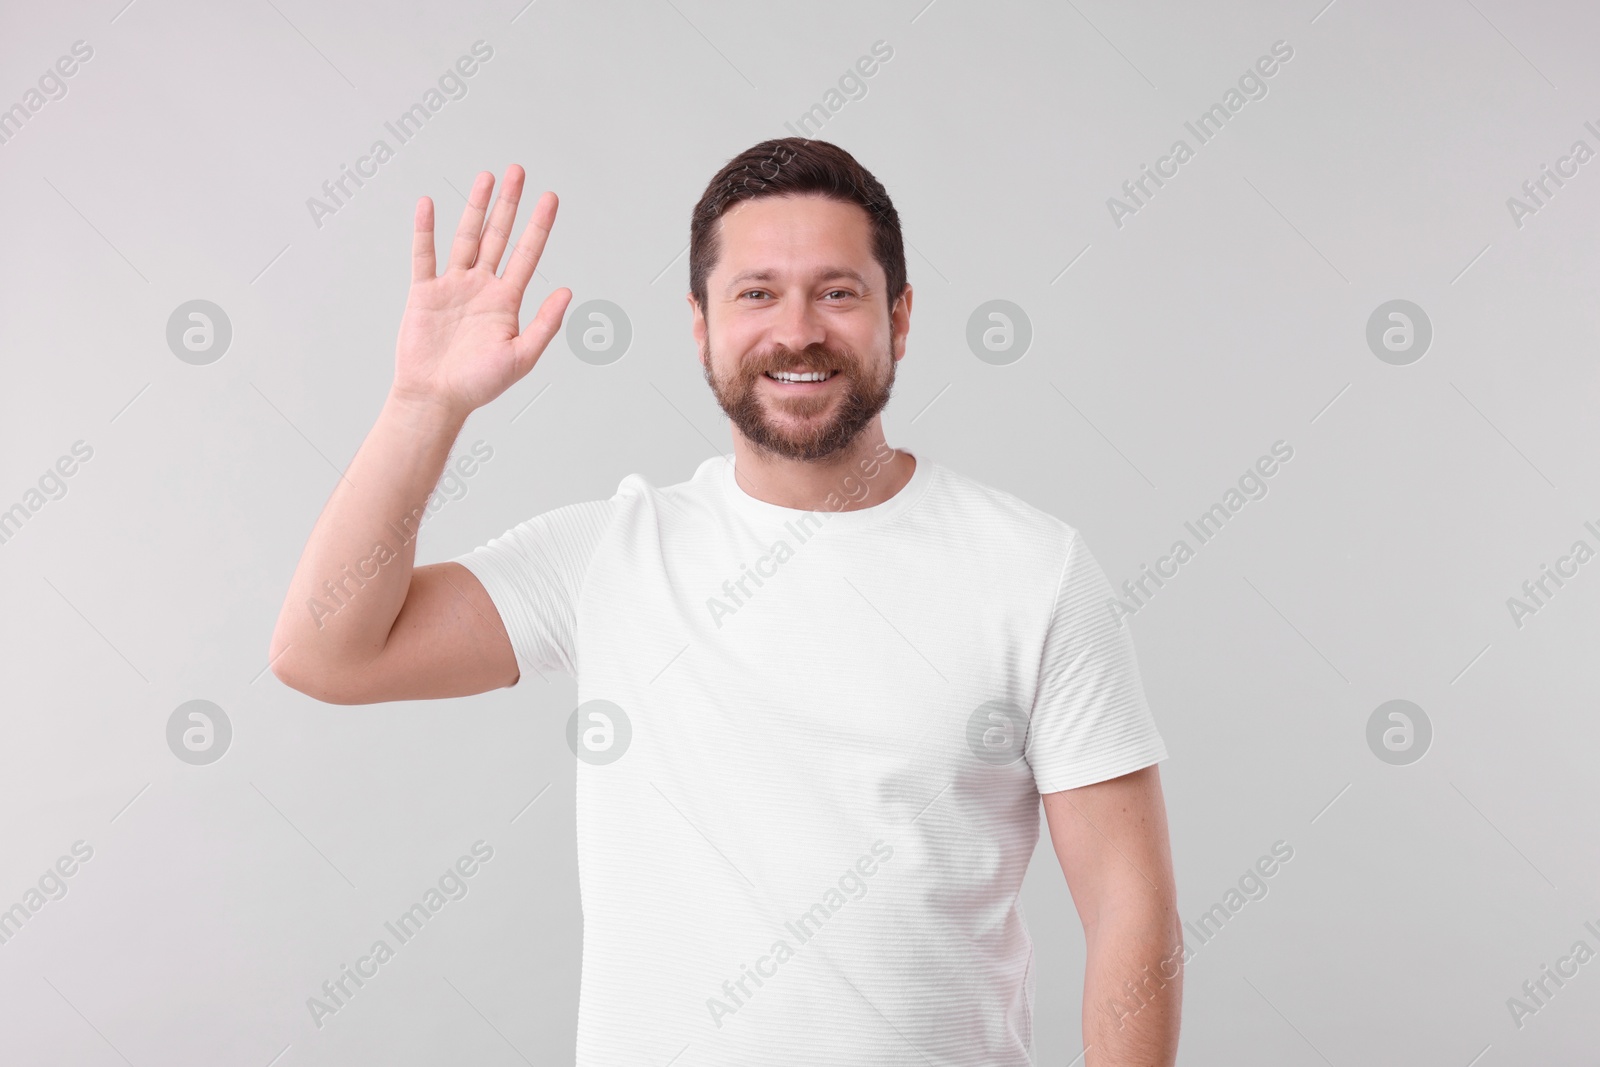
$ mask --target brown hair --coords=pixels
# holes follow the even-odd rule
[[[829,142],[798,137],[762,141],[733,158],[711,179],[692,213],[689,256],[691,293],[703,311],[707,305],[706,283],[720,253],[718,220],[737,202],[772,196],[814,194],[865,208],[871,221],[873,254],[887,277],[886,301],[890,311],[908,281],[899,217],[883,185],[845,150]]]

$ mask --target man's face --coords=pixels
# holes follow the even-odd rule
[[[707,280],[707,306],[694,323],[705,375],[722,409],[744,437],[759,449],[790,458],[816,461],[845,449],[888,403],[909,320],[909,288],[892,318],[884,296],[885,276],[872,254],[870,220],[861,207],[818,196],[782,196],[739,202],[720,219],[720,255]],[[783,372],[826,373],[825,381],[784,382],[772,377]]]

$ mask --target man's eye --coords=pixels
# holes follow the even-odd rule
[[[744,292],[741,296],[749,296],[753,294],[758,295],[765,295],[759,290],[749,290]]]
[[[832,296],[836,294],[841,294],[846,297],[853,295],[847,290],[838,289],[830,291],[825,295]]]

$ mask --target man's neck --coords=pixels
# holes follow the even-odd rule
[[[780,506],[809,511],[852,511],[881,504],[902,490],[912,477],[917,461],[907,453],[888,447],[880,423],[874,422],[847,448],[822,460],[798,460],[760,450],[734,430],[735,477],[739,487],[750,496]]]

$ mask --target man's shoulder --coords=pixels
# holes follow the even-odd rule
[[[1058,516],[1014,494],[957,470],[939,460],[930,460],[936,474],[933,497],[939,506],[958,522],[975,527],[988,526],[1014,536],[1064,548],[1076,532],[1076,528]]]
[[[611,513],[622,511],[641,502],[681,502],[716,491],[715,478],[718,466],[727,462],[724,456],[714,456],[701,462],[689,476],[675,482],[667,482],[664,478],[637,471],[624,475],[616,484],[616,488],[609,496],[583,495],[575,502],[552,507],[541,513],[545,515],[568,514],[574,509],[599,508]]]
[[[725,455],[716,455],[701,461],[688,476],[672,482],[663,477],[636,471],[621,478],[609,502],[622,507],[616,510],[635,510],[640,503],[671,506],[682,505],[712,497],[719,491],[717,481],[722,467],[729,463]]]

